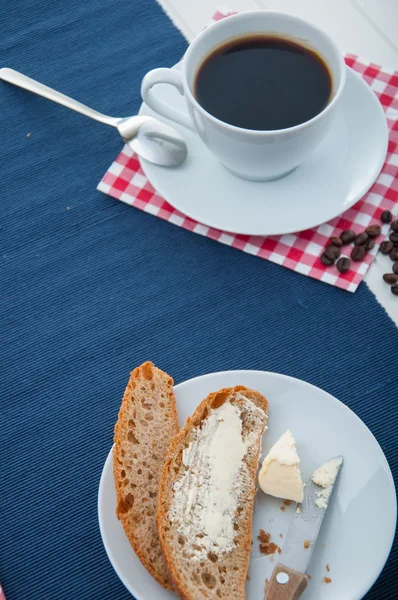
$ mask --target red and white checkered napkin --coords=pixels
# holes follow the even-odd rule
[[[378,246],[366,254],[363,262],[352,262],[350,270],[341,275],[335,267],[324,267],[319,258],[330,237],[337,236],[346,228],[359,232],[372,223],[380,223],[380,216],[383,210],[391,210],[398,204],[398,72],[361,60],[356,56],[348,54],[345,58],[347,64],[361,75],[376,93],[386,113],[389,129],[389,142],[387,159],[380,175],[368,193],[350,209],[327,223],[313,229],[287,235],[267,237],[240,235],[220,231],[201,224],[187,217],[175,209],[162,198],[152,186],[144,174],[136,157],[126,145],[105,174],[97,189],[137,208],[199,234],[254,255],[271,261],[303,274],[352,292],[356,290],[378,251]],[[213,17],[214,21],[223,18],[229,14],[218,11]],[[383,234],[387,234],[388,226],[384,226]],[[383,236],[379,236],[378,242],[382,242]]]

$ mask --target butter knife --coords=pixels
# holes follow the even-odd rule
[[[307,483],[304,493],[304,499],[299,509],[295,514],[289,528],[281,557],[282,561],[275,566],[271,579],[266,588],[265,600],[298,600],[307,587],[308,579],[306,574],[328,505],[332,491],[344,458],[340,456],[325,462],[316,469]]]

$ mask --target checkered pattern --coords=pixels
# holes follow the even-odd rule
[[[335,267],[324,267],[319,258],[330,237],[337,236],[345,229],[351,229],[357,232],[361,231],[371,223],[380,223],[380,216],[383,210],[395,210],[398,204],[398,71],[383,68],[375,64],[361,60],[357,56],[349,54],[345,57],[347,65],[359,73],[376,93],[386,113],[389,129],[389,142],[387,159],[379,177],[367,194],[350,209],[338,217],[316,228],[289,235],[267,237],[240,235],[223,232],[198,223],[176,210],[161,197],[152,186],[144,174],[136,157],[126,145],[104,176],[98,186],[99,190],[130,205],[194,232],[246,252],[284,266],[300,273],[352,292],[356,290],[377,253],[379,244],[388,232],[389,227],[385,225],[374,249],[366,254],[363,262],[358,263],[352,262],[350,270],[341,275]],[[218,10],[212,20],[218,20],[233,13]]]

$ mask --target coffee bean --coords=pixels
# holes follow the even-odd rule
[[[381,227],[378,225],[371,225],[366,228],[366,232],[370,238],[375,238],[379,236],[381,232]]]
[[[393,285],[391,288],[391,292],[395,295],[398,296],[398,285]]]
[[[324,265],[329,266],[333,265],[335,261],[335,255],[332,251],[328,250],[321,255],[321,261]]]
[[[364,246],[360,245],[355,245],[351,253],[351,256],[352,260],[357,262],[362,261],[366,253]]]
[[[349,270],[351,262],[349,258],[345,257],[341,257],[338,261],[336,265],[336,266],[339,271],[339,272],[344,273]]]
[[[390,233],[389,238],[394,244],[398,244],[398,232],[392,232],[394,233]]]
[[[353,242],[356,236],[355,232],[354,232],[351,230],[345,230],[340,234],[340,238],[342,241],[344,245],[345,245],[349,244]]]
[[[390,241],[386,241],[383,241],[380,246],[380,252],[383,254],[389,254],[393,247],[393,243]]]
[[[364,244],[368,239],[369,237],[367,233],[366,232],[362,232],[355,237],[354,244],[356,246]]]
[[[391,228],[394,232],[398,232],[398,219],[394,220],[391,224]]]
[[[339,248],[343,245],[343,244],[342,240],[338,237],[333,237],[331,238],[329,243]]]
[[[388,210],[386,210],[382,212],[381,217],[381,221],[384,223],[389,223],[391,222],[393,217],[392,213]]]
[[[394,274],[398,274],[398,261],[394,263],[392,269]]]
[[[390,285],[393,285],[398,283],[398,275],[397,275],[393,273],[387,273],[383,275],[383,280]]]
[[[397,261],[398,259],[398,247],[396,246],[394,246],[391,250],[389,254],[391,260],[393,261]]]
[[[331,245],[326,246],[325,251],[326,252],[331,252],[335,255],[334,256],[336,260],[340,255],[340,249],[336,246],[331,244]]]
[[[372,250],[375,246],[375,240],[371,238],[370,238],[365,242],[364,246],[367,251],[368,251]]]

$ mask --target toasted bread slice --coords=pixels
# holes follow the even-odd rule
[[[150,362],[146,362],[132,372],[124,394],[114,433],[113,465],[117,502],[116,513],[135,552],[149,573],[165,588],[172,589],[170,578],[163,557],[158,535],[156,522],[158,487],[161,473],[170,442],[179,430],[178,417],[173,389],[173,379]]]
[[[256,474],[261,447],[262,435],[266,425],[268,402],[260,393],[241,386],[213,392],[201,403],[171,444],[162,474],[159,487],[158,526],[162,549],[176,592],[185,600],[244,600],[247,574],[251,549],[252,529],[252,519],[256,489]]]

